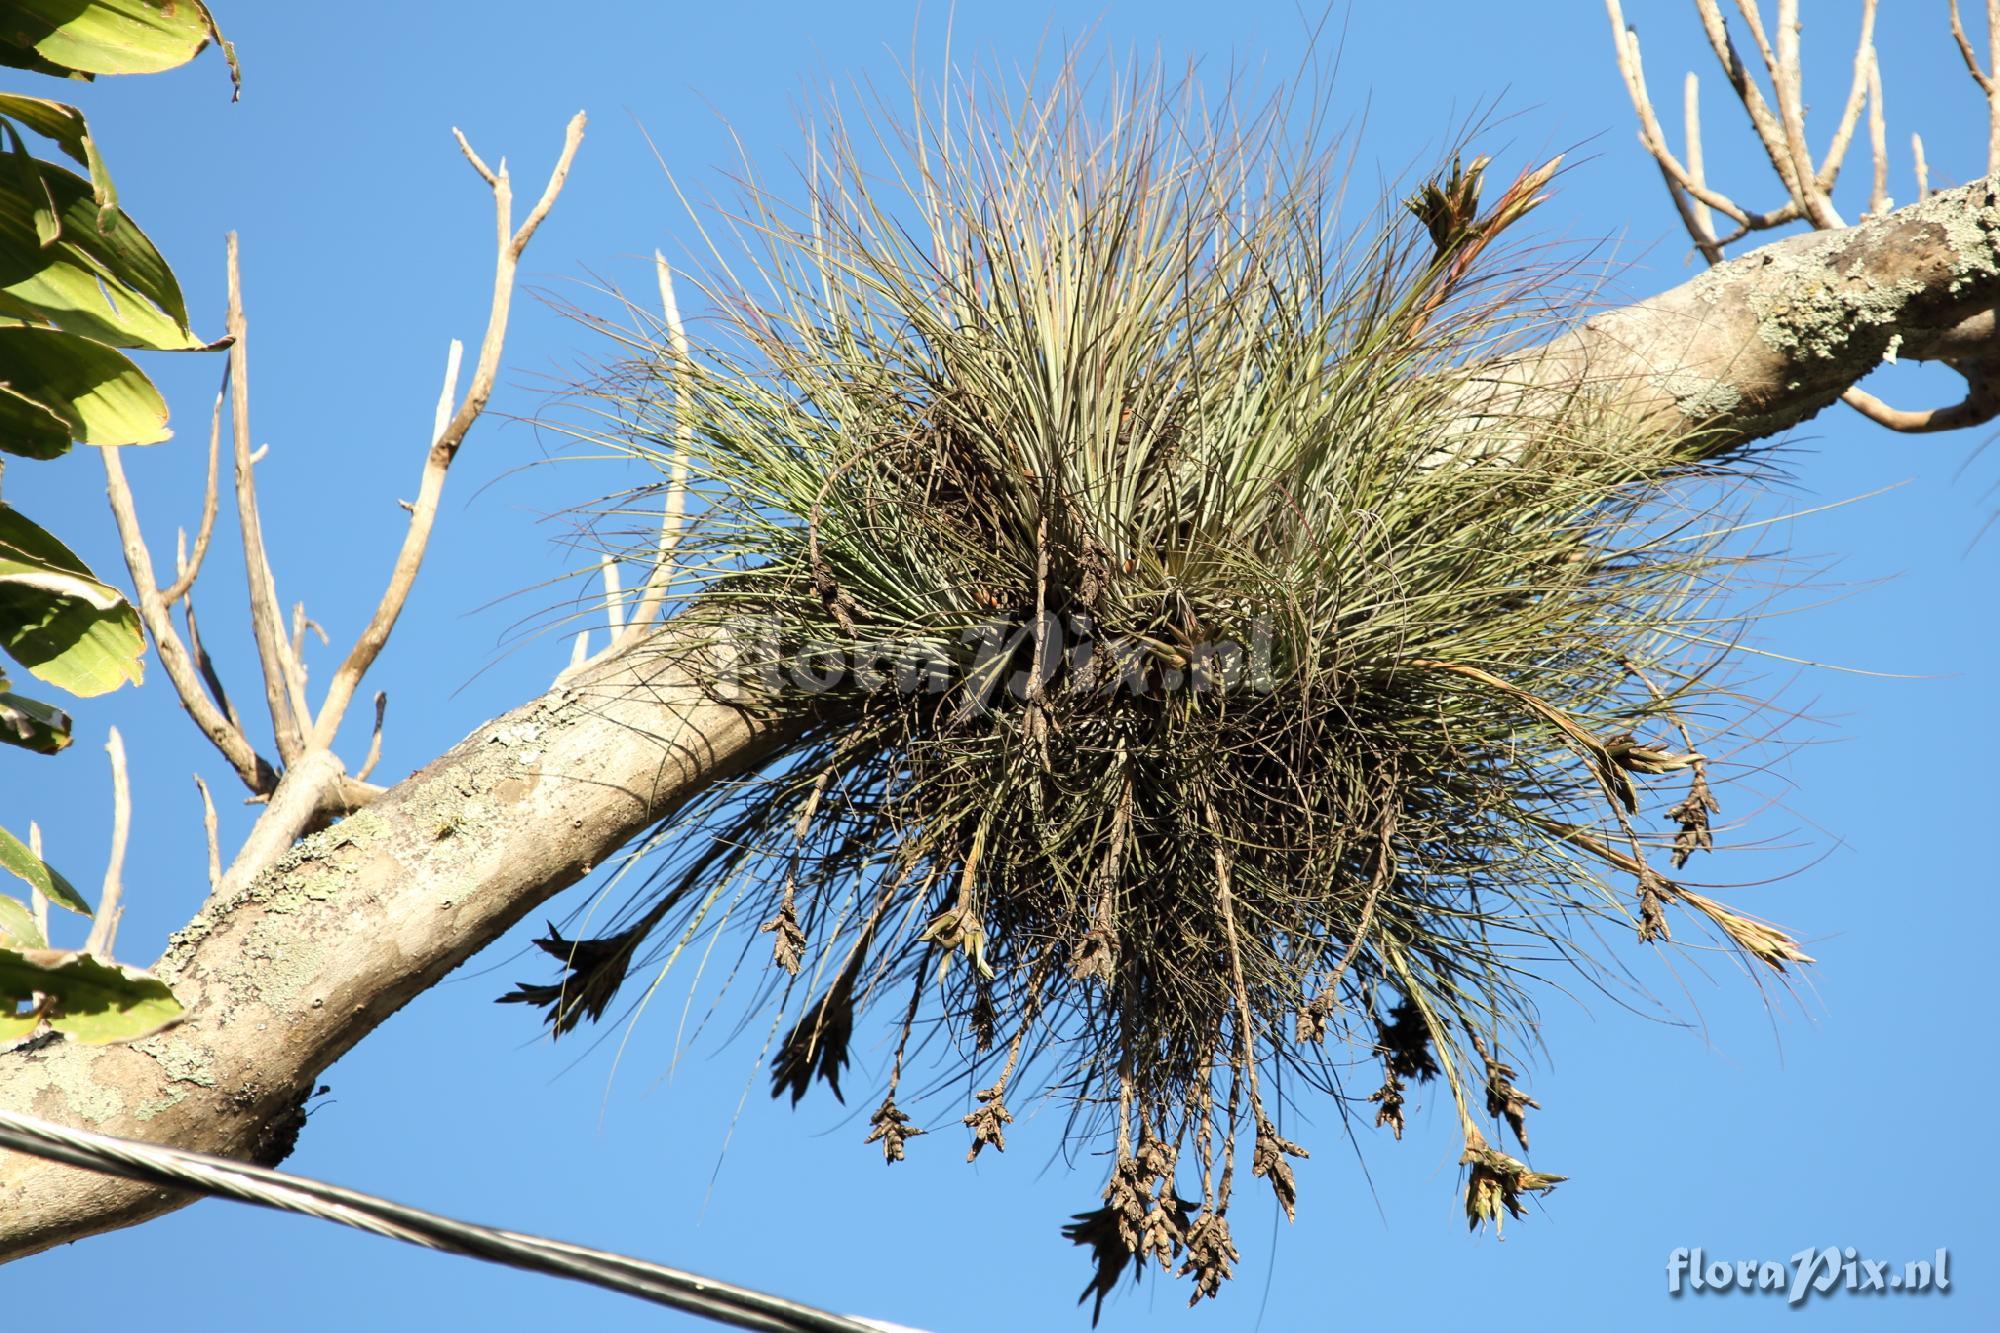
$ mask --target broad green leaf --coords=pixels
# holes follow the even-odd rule
[[[69,423],[43,405],[0,384],[0,451],[33,459],[48,459],[58,457],[70,450],[73,435]]]
[[[0,503],[0,583],[67,599],[80,600],[99,610],[112,610],[124,600],[120,592],[96,579],[80,559],[56,538],[9,506]]]
[[[54,243],[61,231],[56,205],[40,175],[40,164],[27,149],[25,140],[11,122],[0,121],[5,128],[8,146],[5,188],[0,190],[0,197],[13,205],[12,212],[30,216],[38,247]]]
[[[47,945],[37,928],[32,910],[28,904],[10,895],[0,894],[0,947],[42,948]]]
[[[5,117],[55,142],[68,156],[87,169],[93,186],[93,196],[101,209],[114,208],[117,202],[115,187],[99,154],[82,113],[75,107],[51,100],[16,94],[0,94],[0,117]]]
[[[10,744],[48,755],[57,753],[71,743],[71,718],[60,708],[0,688],[0,744]]]
[[[99,210],[88,182],[61,168],[29,159],[33,190],[15,172],[0,175],[0,311],[38,322],[47,321],[105,344],[161,350],[190,350],[204,345],[187,326],[185,300],[172,271],[145,234],[116,210]],[[46,241],[38,218],[45,203],[55,211],[56,241]],[[20,386],[34,396],[33,384]]]
[[[202,49],[215,29],[212,18],[200,0],[11,0],[0,13],[0,60],[25,65],[27,59],[86,74],[126,74],[159,72],[188,62]]]
[[[95,579],[86,566],[57,539],[6,505],[0,503],[0,646],[38,678],[83,697],[101,694],[142,679],[144,642],[136,612],[116,590]]]
[[[75,438],[90,445],[149,445],[169,438],[167,405],[155,387],[128,358],[102,343],[77,334],[23,325],[0,326],[0,382],[50,409],[70,424]]]
[[[90,904],[59,872],[35,855],[29,847],[4,828],[0,826],[0,866],[28,883],[55,904],[86,916],[92,915]]]
[[[0,1042],[11,1042],[27,1036],[39,1026],[41,1016],[37,1013],[22,1015],[0,1013]]]
[[[30,1001],[37,991],[49,997],[44,1010],[52,1027],[85,1044],[102,1044],[144,1037],[177,1021],[185,1012],[165,983],[141,970],[106,964],[86,955],[44,949],[30,950],[0,948],[0,1012]],[[17,1025],[23,1015],[6,1015]]]

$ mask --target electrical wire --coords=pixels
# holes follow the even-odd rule
[[[732,1326],[771,1333],[878,1333],[888,1325],[834,1314],[782,1298],[650,1262],[541,1237],[467,1223],[333,1185],[224,1158],[86,1131],[0,1108],[0,1147],[98,1172],[307,1215],[427,1248],[591,1284]]]

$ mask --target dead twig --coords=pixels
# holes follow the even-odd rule
[[[374,697],[374,719],[369,748],[361,766],[354,776],[356,782],[365,781],[376,766],[380,759],[387,698],[386,692],[378,691]]]
[[[683,411],[675,410],[675,444],[669,470],[654,566],[643,588],[642,595],[622,633],[615,633],[607,653],[616,653],[637,640],[658,613],[674,572],[674,556],[685,517],[692,431]],[[680,385],[688,364],[689,344],[678,309],[671,272],[664,258],[656,249],[654,259],[663,323],[672,360],[669,379],[674,386],[677,410],[684,401]]]
[[[200,775],[196,774],[193,779],[202,799],[204,814],[203,822],[207,855],[208,882],[212,888],[221,878],[217,814],[209,789]]]
[[[106,749],[109,755],[113,792],[113,823],[110,849],[99,901],[83,951],[101,960],[111,957],[122,912],[122,872],[128,843],[131,813],[131,798],[125,751],[120,733],[115,726],[109,729]]]
[[[241,541],[245,561],[251,622],[278,754],[287,768],[296,763],[305,751],[305,741],[294,686],[296,678],[262,534],[253,474],[256,457],[251,453],[247,356],[247,327],[242,294],[238,237],[232,231],[227,239],[228,303],[227,331],[232,340],[230,349],[232,420],[235,465],[234,472]]]
[[[1705,179],[1696,80],[1690,72],[1685,85],[1686,162],[1668,147],[1647,90],[1636,32],[1626,26],[1619,0],[1606,0],[1619,68],[1638,117],[1641,143],[1660,167],[1672,202],[1696,248],[1710,265],[1721,262],[1729,245],[1752,232],[1802,218],[1821,231],[1845,226],[1830,197],[1865,107],[1872,164],[1868,216],[1881,216],[1891,209],[1884,95],[1874,36],[1879,0],[1864,0],[1849,89],[1825,156],[1815,169],[1806,135],[1798,0],[1778,0],[1775,40],[1765,32],[1760,0],[1736,0],[1736,7],[1755,44],[1771,81],[1775,111],[1738,55],[1717,0],[1692,0],[1708,40],[1790,200],[1783,208],[1750,215]],[[1983,358],[1943,358],[1969,381],[1967,397],[1950,407],[1924,411],[1904,411],[1859,388],[1849,388],[1841,397],[1850,407],[1889,429],[1911,433],[1934,432],[1982,424],[2000,415],[2000,394],[1990,388]],[[1983,68],[1965,30],[1956,0],[1951,1],[1949,26],[1968,71],[1987,98],[1989,113],[1989,173],[2000,172],[2000,80],[2000,0],[1987,0],[1990,55]],[[1911,136],[1919,201],[1930,194],[1929,173],[1920,136]],[[1718,238],[1708,211],[1712,208],[1736,220],[1738,231]]]
[[[1949,0],[1950,30],[1970,75],[1987,100],[1989,127],[1987,174],[2000,173],[2000,79],[1995,78],[2000,73],[2000,0],[1987,0],[1986,11],[1988,26],[1988,58],[1984,69],[1965,32],[1957,0]]]
[[[487,166],[463,137],[454,130],[463,153],[493,192],[498,242],[490,314],[470,384],[455,413],[434,438],[427,453],[419,492],[386,588],[376,611],[335,673],[311,730],[311,744],[316,748],[330,747],[362,678],[385,645],[408,598],[429,541],[448,468],[492,393],[504,344],[516,272],[520,256],[559,195],[583,136],[586,118],[580,111],[568,124],[560,157],[540,198],[517,229],[512,224],[513,192],[504,161],[497,172]]]
[[[169,605],[157,585],[151,556],[143,537],[130,484],[123,469],[120,448],[106,447],[99,450],[107,481],[107,494],[136,596],[136,605],[163,667],[185,711],[229,763],[251,792],[264,795],[276,787],[277,778],[272,766],[259,756],[233,717],[225,714],[226,697],[199,642],[190,600],[186,605],[193,655],[172,624]],[[183,597],[189,596],[190,578],[176,581]]]
[[[218,390],[212,412],[203,506],[192,554],[183,554],[177,541],[176,580],[160,594],[162,602],[169,607],[190,590],[205,559],[218,507],[219,445],[223,407],[228,391],[228,363],[225,359],[224,382]],[[184,542],[184,529],[178,541]]]

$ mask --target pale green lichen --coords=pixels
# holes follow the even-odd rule
[[[1941,228],[1953,260],[1952,270],[1955,276],[1948,290],[1955,294],[1969,277],[1990,276],[2000,271],[2000,256],[1996,256],[1995,232],[2000,230],[2000,210],[1988,195],[1988,202],[1975,209],[1956,207],[1938,210],[1936,214],[1925,218]]]
[[[246,934],[243,946],[243,956],[256,962],[248,979],[262,1001],[281,1014],[295,1011],[302,994],[321,976],[325,958],[324,950],[309,937],[301,938],[282,923],[265,918],[256,922]]]
[[[1738,387],[1725,379],[1702,375],[1685,370],[1678,370],[1655,378],[1657,387],[1672,398],[1680,414],[1691,422],[1711,422],[1734,412],[1741,403],[1742,395]]]
[[[170,1081],[209,1088],[217,1085],[207,1050],[170,1031],[137,1043],[136,1048],[153,1059]]]
[[[176,1088],[161,1097],[150,1099],[139,1106],[133,1113],[133,1119],[142,1122],[148,1122],[176,1107],[188,1097],[187,1091]]]
[[[1890,327],[1900,319],[1910,299],[1924,290],[1921,283],[1907,278],[1885,281],[1871,278],[1857,260],[1845,273],[1836,273],[1819,257],[1809,254],[1777,254],[1744,297],[1756,317],[1758,334],[1768,346],[1788,354],[1834,360],[1851,351],[1858,329]]]
[[[40,1107],[57,1108],[65,1120],[87,1126],[111,1123],[125,1111],[125,1099],[120,1092],[97,1081],[91,1074],[95,1062],[84,1060],[52,1059],[37,1061],[42,1086],[28,1097],[29,1110]]]

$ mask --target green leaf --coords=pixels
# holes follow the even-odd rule
[[[154,444],[169,438],[167,405],[155,387],[128,358],[102,343],[77,334],[22,325],[0,326],[0,381],[68,421],[75,439],[94,445]]]
[[[69,423],[45,406],[0,384],[0,451],[34,459],[52,459],[68,452],[71,446],[72,434]]]
[[[30,214],[38,246],[46,246],[57,239],[61,231],[55,204],[39,174],[40,163],[28,152],[25,140],[10,122],[1,121],[11,142],[8,154],[7,184],[0,197],[15,205],[14,211]]]
[[[0,743],[16,745],[48,756],[57,753],[71,743],[71,719],[63,709],[5,690],[0,690]]]
[[[4,827],[0,827],[0,866],[30,884],[53,903],[86,916],[92,915],[91,907],[74,886]]]
[[[27,162],[28,180],[18,171],[0,174],[0,311],[38,323],[47,321],[105,344],[188,351],[205,345],[188,327],[185,300],[171,269],[144,233],[116,209],[99,209],[90,184],[67,170],[15,154],[13,160]],[[55,238],[51,243],[40,220],[44,207],[54,210]],[[36,397],[34,384],[17,386]]]
[[[37,928],[32,910],[27,903],[8,895],[0,894],[0,947],[41,948],[47,944]]]
[[[52,1027],[87,1045],[140,1039],[177,1021],[185,1011],[165,983],[140,970],[107,964],[85,955],[45,949],[29,950],[0,948],[0,1007],[7,1009],[30,1002],[37,991],[48,997],[44,1012]],[[16,1028],[26,1015],[5,1014],[5,1019]]]
[[[9,507],[0,503],[0,646],[39,678],[82,697],[102,694],[142,679],[144,641],[136,612],[117,591],[99,581],[60,541]]]
[[[0,62],[49,71],[49,67],[86,74],[124,74],[160,72],[188,62],[200,51],[214,32],[214,21],[200,0],[12,0],[0,15]]]
[[[93,196],[101,209],[114,208],[117,202],[116,190],[95,145],[84,116],[77,108],[60,102],[18,94],[0,94],[0,114],[55,142],[68,156],[87,169],[93,186]]]

